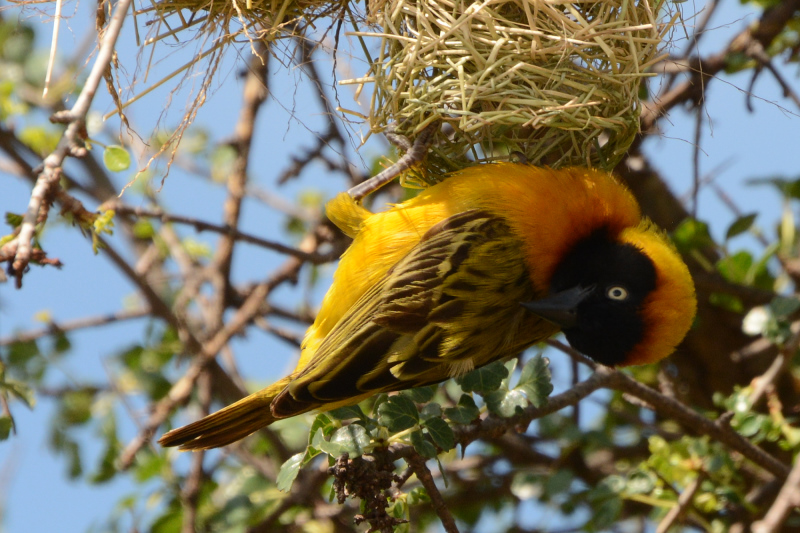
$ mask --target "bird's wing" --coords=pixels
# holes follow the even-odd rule
[[[497,359],[510,356],[553,333],[555,328],[526,312],[519,304],[535,297],[519,241],[501,218],[479,210],[470,210],[451,216],[431,228],[414,248],[356,302],[330,332],[306,366],[295,375],[287,388],[272,401],[271,409],[277,417],[289,416],[310,406],[324,407],[351,399],[355,402],[377,392],[404,389],[441,381]]]

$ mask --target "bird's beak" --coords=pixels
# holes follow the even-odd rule
[[[577,307],[589,294],[592,290],[592,286],[587,288],[577,286],[572,288],[549,296],[545,298],[529,302],[523,302],[521,305],[536,315],[544,319],[557,325],[562,329],[568,329],[574,327],[577,322]]]

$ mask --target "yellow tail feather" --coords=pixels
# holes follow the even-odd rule
[[[288,385],[288,380],[284,378],[271,386],[248,396],[239,401],[184,427],[171,430],[162,436],[158,442],[163,446],[180,446],[180,450],[189,450],[210,449],[226,445],[243,438],[260,429],[269,425],[278,419],[272,413],[270,407],[271,401]]]

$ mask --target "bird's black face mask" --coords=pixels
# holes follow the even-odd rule
[[[643,338],[645,328],[640,311],[643,301],[656,287],[656,272],[651,260],[633,245],[616,242],[610,238],[605,230],[600,230],[581,241],[569,252],[557,267],[553,276],[548,297],[523,304],[531,312],[561,327],[571,346],[600,363],[612,366],[624,362],[631,351]]]

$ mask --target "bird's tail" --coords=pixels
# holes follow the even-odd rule
[[[248,396],[198,421],[165,433],[159,440],[159,444],[166,447],[179,446],[181,450],[194,450],[215,448],[226,445],[243,438],[277,420],[271,411],[270,406],[273,399],[288,385],[289,381],[287,377],[264,389]]]

